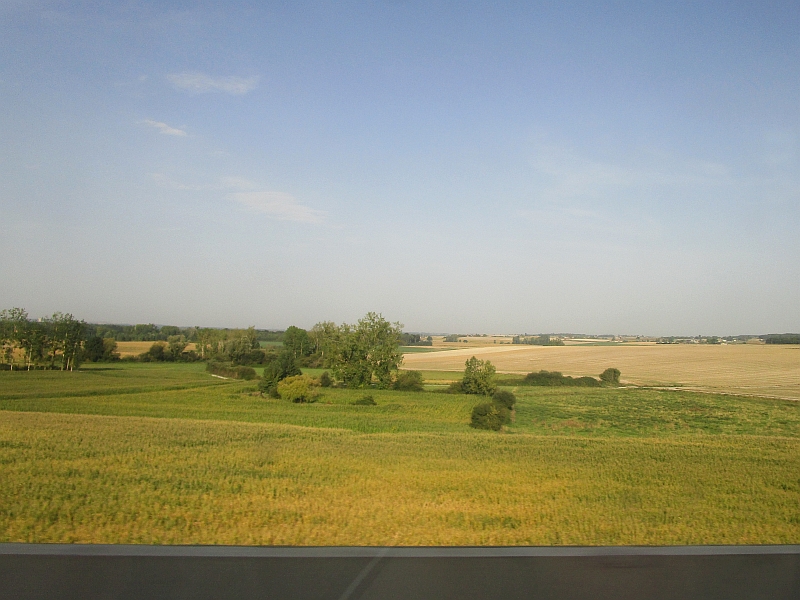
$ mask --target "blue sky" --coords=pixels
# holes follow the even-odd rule
[[[0,2],[0,307],[23,306],[35,317],[62,310],[89,321],[278,328],[327,320],[352,322],[372,309],[416,332],[567,332],[672,335],[757,333],[800,330],[800,7],[796,2],[554,3],[337,2],[264,4],[19,2]]]

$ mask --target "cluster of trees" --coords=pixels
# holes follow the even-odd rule
[[[86,324],[74,318],[73,315],[56,312],[52,316],[37,320],[31,320],[25,310],[19,307],[0,311],[0,343],[2,367],[8,369],[27,369],[42,368],[72,370],[84,359],[83,343],[85,338]]]
[[[283,349],[273,356],[265,368],[260,385],[261,390],[272,395],[280,395],[280,384],[284,380],[301,375],[300,366],[313,366],[331,369],[335,382],[345,387],[360,388],[375,385],[380,388],[388,388],[400,380],[413,387],[414,383],[395,376],[402,361],[400,346],[402,338],[402,324],[388,322],[379,314],[370,312],[355,324],[324,322],[317,323],[310,331],[291,326],[283,334]],[[302,387],[299,380],[293,380],[294,387]],[[421,376],[417,386],[421,387]]]
[[[512,337],[512,344],[520,344],[544,346],[563,346],[565,345],[564,341],[558,338],[552,338],[548,335],[530,336],[525,335],[519,336],[520,335]]]
[[[261,348],[258,331],[253,327],[245,329],[192,328],[192,339],[182,335],[169,336],[166,341],[156,341],[147,352],[139,355],[137,359],[144,362],[192,362],[201,360],[230,365],[234,367],[247,365],[266,364],[277,356],[277,351]],[[194,343],[194,350],[186,350],[190,341]]]
[[[615,368],[608,368],[599,375],[599,379],[587,376],[574,378],[570,376],[564,376],[561,372],[540,370],[539,372],[533,372],[526,375],[522,382],[523,385],[540,386],[549,386],[598,387],[604,384],[619,385],[621,372]]]
[[[307,401],[314,396],[314,382],[310,379],[293,379],[301,376],[300,366],[310,366],[330,369],[333,377],[324,372],[325,378],[318,382],[319,387],[335,384],[351,388],[364,388],[374,385],[378,387],[414,390],[422,389],[422,376],[418,372],[398,373],[398,369],[403,360],[403,355],[400,349],[403,333],[401,323],[391,323],[377,313],[369,312],[355,324],[344,323],[340,325],[327,321],[318,323],[309,331],[292,326],[283,333],[283,348],[268,362],[259,385],[261,391],[270,395],[283,397],[282,388],[291,396]],[[281,383],[291,379],[292,388],[288,388]]]
[[[203,329],[199,327],[181,327],[170,325],[159,326],[154,324],[121,325],[117,324],[86,324],[87,337],[99,337],[105,339],[112,339],[116,341],[161,341],[168,342],[172,338],[181,336],[188,342],[197,342],[197,333]],[[284,332],[271,330],[254,330],[258,341],[280,342]],[[239,330],[221,329],[223,336]]]
[[[765,336],[765,344],[800,344],[800,334],[795,334],[788,333],[784,334],[772,334]]]
[[[496,369],[490,361],[478,359],[474,356],[465,362],[464,374],[461,381],[451,385],[449,391],[454,392],[484,396],[486,399],[474,406],[472,411],[470,426],[474,428],[499,431],[502,427],[512,421],[516,398],[512,392],[497,389]]]
[[[118,360],[117,341],[154,341],[149,350],[132,359],[147,362],[189,362],[199,360],[208,360],[238,365],[267,364],[277,356],[278,351],[261,349],[261,341],[280,342],[285,333],[252,328],[244,329],[180,328],[175,326],[137,325],[95,325],[76,319],[72,315],[58,312],[49,317],[33,320],[22,307],[0,311],[0,369],[35,369],[40,368],[72,370],[84,361],[103,362]],[[190,343],[195,343],[195,350],[185,350]]]
[[[401,344],[404,346],[432,346],[433,339],[432,336],[427,336],[424,340],[419,334],[401,333]]]

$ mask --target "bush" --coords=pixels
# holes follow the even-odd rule
[[[584,377],[574,378],[570,376],[565,376],[559,372],[551,372],[543,370],[537,373],[529,373],[523,380],[523,385],[544,386],[565,386],[588,387],[596,387],[600,385],[600,381],[591,377]]]
[[[463,394],[467,392],[465,392],[461,381],[456,382],[452,382],[447,388],[445,392],[455,394]]]
[[[353,402],[354,405],[369,406],[373,406],[377,404],[374,399],[372,395],[366,395]]]
[[[215,362],[209,362],[206,367],[206,371],[212,374],[220,376],[234,379],[251,380],[256,378],[256,373],[254,369],[250,367],[240,366],[235,367],[227,364]]]
[[[492,402],[487,402],[476,405],[473,409],[470,426],[474,428],[479,429],[499,431],[507,420],[507,416],[503,413],[508,410]]]
[[[398,371],[396,378],[392,385],[393,389],[403,391],[411,391],[415,392],[424,390],[422,373],[419,371],[415,371]]]
[[[314,402],[318,395],[313,379],[305,375],[296,375],[282,379],[277,385],[277,393],[283,399],[296,403],[301,403]]]
[[[502,390],[495,392],[492,398],[493,402],[499,406],[503,406],[510,411],[513,409],[516,402],[516,398],[514,394],[509,391]]]
[[[609,368],[600,373],[600,378],[602,382],[612,384],[619,384],[620,378],[621,373],[619,369],[613,368]]]
[[[326,370],[319,377],[319,385],[322,387],[330,387],[333,383],[332,379],[330,375]]]
[[[496,370],[489,360],[480,360],[473,356],[466,361],[464,375],[461,383],[464,393],[491,396],[496,390],[495,374]]]
[[[264,368],[262,380],[259,383],[259,390],[263,393],[269,393],[275,395],[269,391],[277,387],[280,381],[289,377],[301,375],[301,371],[297,365],[294,356],[289,352],[283,351]]]

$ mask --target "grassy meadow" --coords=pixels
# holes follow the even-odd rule
[[[800,405],[796,401],[638,388],[556,388],[512,387],[519,399],[514,422],[502,433],[471,430],[467,425],[475,397],[428,392],[326,389],[317,404],[298,405],[258,396],[254,383],[211,378],[200,364],[141,364],[93,365],[75,372],[0,373],[0,541],[43,542],[353,545],[474,545],[800,543]],[[453,372],[426,372],[431,387],[454,378]],[[367,392],[375,398],[376,407],[351,404]]]

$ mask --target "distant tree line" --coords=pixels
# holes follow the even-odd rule
[[[181,327],[170,325],[141,324],[131,325],[107,324],[86,324],[87,337],[99,337],[105,339],[112,339],[116,341],[170,341],[170,338],[181,336],[188,342],[195,342],[202,327]],[[276,330],[259,330],[252,328],[255,333],[255,339],[261,342],[281,342],[284,332]],[[227,332],[235,332],[240,330],[232,329],[214,329],[223,333],[223,337]]]
[[[520,344],[544,346],[563,346],[565,345],[564,341],[558,338],[552,338],[548,335],[531,336],[521,335],[512,337],[512,344]]]
[[[427,336],[424,340],[420,335],[416,334],[405,333],[401,333],[401,338],[400,343],[404,346],[432,346],[432,336]]]
[[[70,314],[56,312],[51,316],[36,320],[29,319],[27,312],[20,307],[0,311],[0,339],[1,359],[0,368],[29,370],[43,368],[73,371],[84,358],[83,345],[86,334],[86,323],[76,319]]]
[[[784,333],[786,334],[771,334],[767,335],[764,339],[766,344],[800,344],[800,334]]]
[[[200,360],[210,360],[235,365],[268,364],[279,352],[271,348],[261,349],[261,341],[281,343],[285,332],[265,330],[247,329],[182,328],[174,326],[88,324],[70,314],[57,312],[51,316],[38,319],[30,319],[27,312],[20,307],[0,311],[0,369],[20,370],[45,369],[73,370],[83,362],[109,362],[121,359],[117,349],[117,341],[154,341],[149,350],[137,356],[123,359],[145,362],[190,362]],[[190,343],[194,344],[194,350],[186,350]]]

